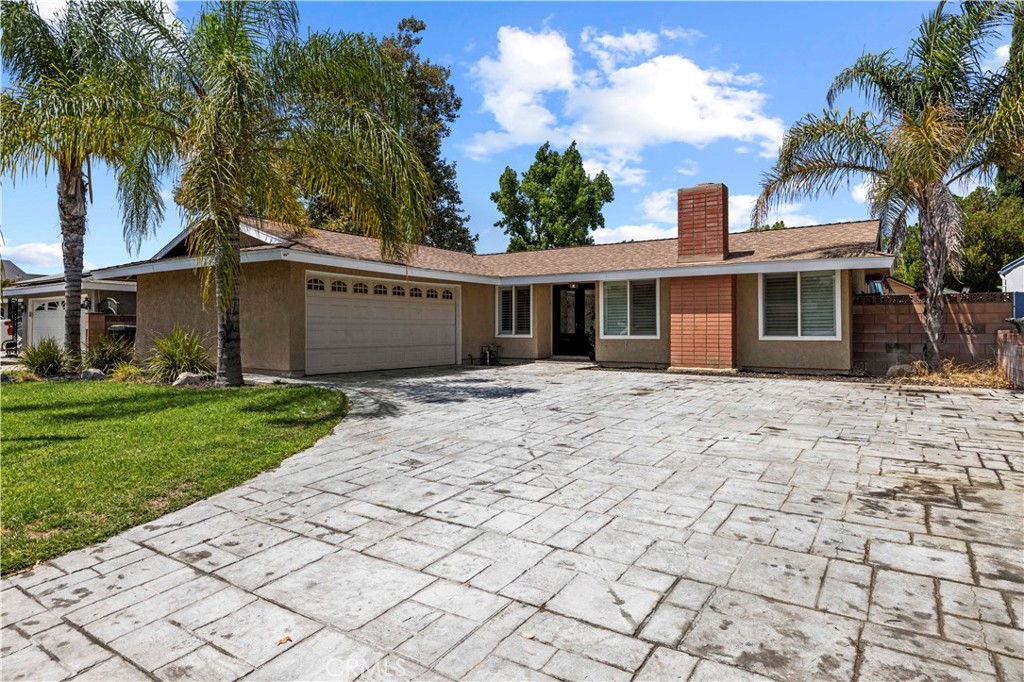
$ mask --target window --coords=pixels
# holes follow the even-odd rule
[[[449,290],[443,290],[442,293],[442,299],[445,300],[453,300],[453,293]]]
[[[353,293],[360,294],[368,294],[368,286],[364,283],[358,282],[353,285]]]
[[[631,280],[627,281],[604,282],[602,286],[603,294],[602,319],[602,337],[621,337],[658,338],[660,334],[658,280]]]
[[[797,273],[773,273],[761,275],[760,338],[803,339],[839,339],[839,333],[837,288],[839,279],[835,270]]]
[[[308,279],[306,284],[307,290],[320,291],[325,290],[325,286],[323,281],[316,278]]]
[[[400,296],[404,297],[406,294],[404,287],[400,286],[396,286],[392,288],[392,296]]]
[[[532,336],[531,313],[531,286],[498,287],[498,336]]]
[[[343,293],[347,292],[347,285],[345,281],[340,281],[334,280],[331,285],[331,290],[334,292],[339,292]]]
[[[374,295],[387,295],[388,291],[388,287],[382,284],[378,284],[374,286],[373,291]]]
[[[437,290],[433,289],[428,289],[426,293],[426,298],[431,299],[436,299],[438,298],[438,294]]]
[[[423,294],[421,289],[417,287],[410,288],[409,296],[416,298],[422,298]]]

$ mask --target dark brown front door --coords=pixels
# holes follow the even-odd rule
[[[595,291],[594,284],[558,285],[553,286],[553,355],[587,356],[591,354],[591,340],[593,336],[595,311]]]

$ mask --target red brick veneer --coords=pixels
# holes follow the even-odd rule
[[[736,364],[736,284],[734,275],[719,275],[699,277],[672,278],[671,297],[670,355],[672,368],[733,369]]]

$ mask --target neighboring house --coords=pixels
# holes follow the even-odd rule
[[[19,281],[39,277],[42,275],[28,274],[13,262],[6,259],[0,259],[0,289],[5,288]],[[6,299],[2,297],[2,292],[0,292],[0,317],[7,320],[7,303]]]
[[[679,190],[678,238],[480,256],[420,246],[406,263],[383,262],[375,239],[314,229],[297,236],[289,226],[257,220],[243,221],[241,305],[242,359],[247,370],[299,375],[479,362],[483,348],[501,345],[500,357],[507,360],[586,356],[592,336],[597,362],[614,365],[727,370],[741,368],[844,372],[852,369],[851,310],[852,294],[869,292],[869,283],[890,272],[894,256],[880,251],[878,221],[852,222],[750,233],[728,234],[728,189],[719,183]],[[144,353],[154,338],[179,325],[201,331],[212,349],[216,340],[215,304],[202,304],[196,260],[187,254],[184,234],[180,234],[151,260],[95,271],[94,276],[138,281],[138,348]]]
[[[41,275],[27,273],[13,262],[6,259],[0,259],[0,280],[4,283],[12,283],[27,279],[40,277]]]
[[[999,272],[1002,282],[1002,290],[1005,292],[1012,292],[1014,299],[1014,310],[1013,314],[1015,318],[1024,318],[1024,255],[1005,265]]]
[[[52,275],[23,280],[3,290],[4,303],[16,328],[16,333],[25,345],[34,345],[46,337],[64,340],[65,316],[64,275]],[[136,283],[132,281],[99,281],[89,272],[84,272],[82,279],[82,326],[83,340],[88,341],[87,334],[89,313],[104,313],[108,316],[133,317],[136,311]]]

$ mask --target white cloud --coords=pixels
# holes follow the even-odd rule
[[[676,237],[677,227],[663,227],[652,223],[633,225],[625,225],[613,228],[600,228],[593,232],[593,237],[596,243],[613,243],[625,241],[633,241],[672,238]]]
[[[1002,67],[1008,62],[1010,53],[1010,43],[996,48],[992,55],[982,63],[982,68],[992,71],[996,71]]]
[[[575,139],[594,164],[606,169],[617,184],[643,183],[645,172],[638,168],[645,147],[681,142],[700,147],[726,139],[757,149],[763,157],[774,157],[785,131],[781,119],[765,114],[767,96],[754,87],[761,81],[758,75],[705,67],[679,54],[657,54],[657,35],[642,31],[612,35],[585,31],[580,55],[562,34],[547,28],[537,32],[506,26],[498,30],[498,56],[481,58],[472,69],[483,97],[483,109],[493,115],[498,128],[475,135],[467,147],[468,155],[478,159],[521,145],[538,145],[546,141],[563,145]],[[600,69],[583,69],[578,62],[581,56],[595,58]]]
[[[547,108],[544,95],[553,91],[567,92],[573,88],[575,82],[574,53],[560,33],[547,29],[536,34],[505,25],[498,30],[498,58],[485,57],[479,60],[472,70],[483,90],[483,108],[493,114],[501,130],[482,133],[475,136],[467,151],[471,157],[479,158],[491,153],[528,143],[542,143],[552,138],[560,143],[565,135],[552,135],[557,117]]]
[[[869,194],[872,184],[871,178],[866,178],[852,189],[851,194],[854,200],[859,203],[866,203],[869,198]]]
[[[633,61],[638,57],[651,55],[657,50],[659,42],[659,35],[648,31],[624,32],[618,36],[607,33],[599,33],[593,27],[585,27],[581,35],[581,44],[584,50],[596,59],[603,72],[610,72],[620,63]]]
[[[655,222],[675,225],[678,219],[677,202],[677,191],[670,189],[649,194],[642,199],[640,207],[646,219]]]
[[[737,194],[729,196],[729,228],[731,232],[745,231],[751,227],[750,222],[751,212],[757,199],[756,195]],[[771,212],[765,222],[769,224],[782,220],[787,227],[794,227],[818,224],[822,222],[818,217],[803,212],[803,204],[795,202],[781,205],[775,210]]]
[[[697,29],[690,29],[678,26],[674,27],[669,27],[661,26],[660,33],[662,36],[671,40],[683,40],[691,43],[701,38],[707,37],[706,35]]]
[[[50,274],[63,272],[63,260],[61,243],[30,243],[10,246],[2,245],[2,257],[13,262],[27,272],[35,274]],[[87,260],[83,264],[86,270],[96,269],[94,264]]]
[[[679,174],[687,177],[696,176],[699,171],[699,165],[697,161],[693,160],[685,160],[678,166],[675,169]]]

